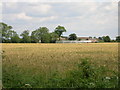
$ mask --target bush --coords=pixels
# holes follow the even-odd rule
[[[64,81],[65,81],[63,86],[65,87],[84,88],[114,88],[118,87],[118,78],[116,74],[114,74],[111,78],[110,76],[106,76],[108,72],[112,72],[108,70],[104,67],[96,67],[92,65],[88,59],[83,59],[81,63],[76,66],[78,66],[77,69],[71,71],[68,77],[66,77]]]
[[[56,71],[52,72],[49,76],[48,74],[46,79],[45,75],[40,74],[42,73],[34,74],[26,73],[32,71],[24,71],[17,67],[17,65],[9,67],[5,66],[4,65],[3,72],[3,86],[6,88],[39,88],[117,88],[118,86],[118,75],[112,71],[111,71],[104,67],[96,67],[90,60],[86,58],[87,59],[82,59],[82,61],[80,60],[81,63],[79,63],[75,66],[78,66],[73,70],[69,71],[66,73],[66,77],[62,77],[58,71]],[[108,76],[107,73],[111,73],[111,76]]]

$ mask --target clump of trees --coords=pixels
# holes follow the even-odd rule
[[[1,34],[0,38],[1,42],[6,43],[39,43],[37,42],[46,43],[55,43],[58,38],[59,38],[60,41],[60,38],[64,31],[65,33],[66,31],[66,29],[62,26],[60,26],[60,25],[55,28],[54,32],[52,32],[50,33],[48,28],[46,27],[40,27],[37,29],[31,32],[33,33],[30,34],[29,30],[24,30],[20,35],[20,36],[13,30],[11,29],[13,29],[12,26],[8,26],[8,25],[4,23],[0,23],[0,36]]]
[[[20,42],[20,39],[18,34],[13,30],[12,31],[12,26],[8,26],[8,25],[4,23],[0,23],[0,36],[1,34],[0,38],[1,40],[0,41],[4,43],[10,43],[8,42],[16,43]]]
[[[69,40],[76,40],[77,39],[77,35],[74,33],[69,35]]]
[[[113,40],[108,36],[104,36],[102,37],[98,37],[98,40],[101,42],[120,42],[120,36],[117,36],[115,40]]]
[[[104,42],[110,42],[111,40],[109,36],[104,36],[102,37]]]
[[[66,30],[63,26],[59,26],[55,28],[55,33],[58,34],[59,38],[60,41],[60,38],[63,32],[66,32]]]
[[[120,36],[117,36],[116,39],[117,42],[120,42]]]
[[[2,22],[1,24],[0,22],[0,42],[5,43],[40,43],[38,42],[45,43],[55,43],[58,39],[60,40],[64,31],[65,33],[67,30],[66,31],[65,27],[58,25],[53,32],[49,32],[49,29],[46,27],[40,27],[37,29],[31,32],[33,33],[30,33],[29,30],[24,30],[20,35],[20,37],[17,32],[13,30],[13,27],[6,24]],[[120,42],[120,36],[118,36],[117,35],[116,40],[111,40],[109,36],[104,36],[102,37],[97,37],[99,38],[94,37],[94,39],[98,39],[100,43],[101,42]],[[69,40],[77,40],[77,35],[74,33],[73,33],[68,36],[70,37],[66,37],[68,41]],[[91,36],[90,38],[92,38]]]

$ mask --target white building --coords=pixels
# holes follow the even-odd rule
[[[56,43],[92,43],[92,40],[87,40],[75,41],[71,41],[65,40],[67,41],[63,40],[61,41],[56,41]]]

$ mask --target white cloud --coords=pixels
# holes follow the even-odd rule
[[[19,13],[21,14],[16,14],[16,18],[19,19],[27,20],[31,20],[33,18],[29,16],[28,16],[24,13]]]
[[[2,3],[0,3],[0,14],[2,14]],[[0,15],[0,17],[1,17],[1,16]]]
[[[7,14],[8,13],[12,14],[17,13],[25,12],[27,16],[28,14],[29,16],[33,15],[31,16],[36,15],[34,16],[39,15],[46,15],[50,13],[52,9],[52,6],[50,4],[44,3],[38,3],[40,4],[36,3],[25,3],[27,2],[23,3],[19,3],[11,2],[9,3],[3,3],[3,14]]]
[[[9,2],[5,4],[7,8],[17,8],[17,2],[10,2],[12,3]]]
[[[24,23],[25,21],[28,22],[33,22],[31,23],[36,22],[42,22],[54,20],[58,18],[58,16],[54,16],[42,17],[31,17],[26,15],[26,13],[22,12],[23,13],[13,14],[3,14],[3,19],[6,20],[14,22],[14,21],[19,20],[23,20]],[[7,17],[7,18],[6,19],[6,17]]]
[[[110,4],[105,6],[105,9],[110,11],[115,10],[119,9],[118,8],[118,6],[115,6],[119,3],[115,2],[111,2]]]
[[[3,20],[5,20],[12,21],[12,22],[16,20],[31,20],[33,18],[29,16],[28,16],[23,12],[24,13],[11,14],[3,14]]]
[[[58,18],[58,16],[50,16],[46,17],[34,17],[31,21],[35,23],[37,22],[38,23],[46,22],[54,20]]]
[[[96,2],[94,1],[101,2],[118,2],[120,0],[62,0],[64,1],[58,0],[28,0],[30,1],[24,0],[9,0],[11,1],[7,0],[3,0],[2,2]]]
[[[26,8],[27,13],[28,12],[32,12],[33,14],[33,10],[35,14],[36,13],[46,14],[51,10],[52,6],[48,4],[42,4],[36,5],[35,3],[35,5],[31,7],[32,6],[27,6],[30,8],[28,9]]]
[[[40,26],[45,26],[49,28],[52,30],[59,24],[65,26],[68,31],[67,30],[67,35],[73,32],[77,33],[79,35],[85,35],[97,36],[109,34],[110,35],[113,37],[117,34],[117,23],[118,19],[117,14],[117,2],[103,2],[105,3],[99,2],[94,2],[70,3],[55,3],[56,2],[52,3],[14,3],[13,6],[8,4],[7,6],[4,6],[4,11],[7,11],[2,13],[4,17],[3,16],[4,21],[11,25],[13,25],[13,28],[14,26],[16,31],[17,29],[19,33],[21,29],[22,30],[25,30],[22,28],[30,27],[27,29],[33,30],[36,28],[38,28]]]

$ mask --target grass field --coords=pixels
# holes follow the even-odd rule
[[[24,88],[25,87],[43,88],[50,87],[89,87],[87,88],[94,87],[116,87],[116,79],[105,80],[101,79],[102,75],[105,77],[111,77],[116,76],[116,72],[118,71],[118,44],[116,43],[83,43],[81,44],[2,44],[3,52],[2,50],[3,56],[2,66],[3,68],[3,87],[9,88],[12,87]],[[80,78],[79,75],[82,71],[81,71],[77,69],[83,68],[82,70],[88,70],[88,74],[96,70],[98,73],[93,75],[89,78],[82,78],[78,80]],[[100,79],[98,84],[95,80],[96,77]],[[104,70],[98,69],[96,68],[100,68],[102,67],[106,68]],[[87,63],[82,66],[81,62],[85,62],[84,61]],[[85,67],[91,67],[95,69],[93,69],[87,68]],[[93,77],[95,77],[94,79],[93,81]],[[77,67],[80,66],[80,68]],[[107,83],[107,85],[104,84]]]

